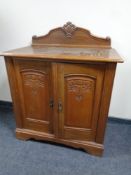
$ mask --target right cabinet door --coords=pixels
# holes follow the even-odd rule
[[[97,123],[99,115],[99,111],[101,99],[102,89],[103,85],[105,68],[105,64],[69,64],[63,63],[65,64],[58,64],[58,104],[59,118],[58,116],[59,124],[59,137],[63,138],[64,139],[70,139],[86,141],[95,141],[97,125]]]

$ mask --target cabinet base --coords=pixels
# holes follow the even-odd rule
[[[105,147],[101,144],[100,144],[93,142],[84,141],[74,140],[70,140],[58,138],[54,137],[54,135],[43,133],[36,131],[34,131],[26,129],[21,129],[17,128],[16,131],[16,137],[17,139],[26,140],[33,139],[38,140],[49,141],[58,143],[62,144],[76,148],[81,149],[83,149],[90,154],[97,156],[102,156],[104,148]]]

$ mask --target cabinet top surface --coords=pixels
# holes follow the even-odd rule
[[[108,62],[123,62],[123,61],[119,55],[115,50],[116,49],[108,48],[77,48],[63,47],[59,47],[37,46],[29,46],[25,47],[2,53],[1,55],[4,56],[18,57],[23,58],[21,57],[30,58],[39,58],[55,60],[55,59],[60,60],[82,61],[89,61]]]
[[[123,62],[123,60],[115,50],[111,48],[111,40],[109,37],[103,38],[97,37],[91,34],[89,30],[77,27],[68,21],[63,27],[56,28],[52,30],[46,35],[37,37],[38,36],[33,36],[32,39],[32,45],[26,47],[13,50],[5,52],[0,54],[2,56],[12,57],[23,58],[23,57],[28,58],[37,58],[54,60],[73,61],[88,61],[109,62]]]

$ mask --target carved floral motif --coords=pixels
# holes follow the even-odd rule
[[[30,92],[27,93],[30,93],[31,97],[30,96],[31,100],[32,98],[31,103],[28,108],[28,117],[30,118],[34,118],[36,114],[36,106],[35,99],[38,94],[39,90],[39,88],[44,87],[45,85],[45,75],[36,73],[34,74],[35,73],[30,74],[32,73],[24,73],[23,76],[24,86],[26,86],[30,87]]]
[[[68,22],[63,26],[62,30],[63,29],[67,37],[72,37],[73,33],[76,29],[76,26],[71,23],[72,22]]]
[[[68,85],[68,91],[73,92],[76,94],[76,100],[81,101],[83,99],[84,93],[85,93],[91,90],[92,88],[92,81],[80,79],[74,79],[72,80],[68,80],[67,87]]]
[[[44,80],[45,82],[45,76],[38,74],[25,74],[24,77],[24,84],[29,86],[32,87],[44,87],[44,82],[45,84]]]

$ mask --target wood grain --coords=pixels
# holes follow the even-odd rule
[[[119,55],[115,49],[109,48],[99,48],[101,47],[93,48],[85,48],[75,47],[77,48],[71,47],[67,47],[41,46],[28,46],[26,47],[2,53],[0,55],[5,56],[10,56],[14,57],[27,59],[28,58],[33,59],[37,59],[39,60],[44,58],[45,60],[58,62],[61,61],[67,61],[86,62],[90,62],[88,61],[94,62],[98,61],[99,62],[123,62],[123,60]]]

